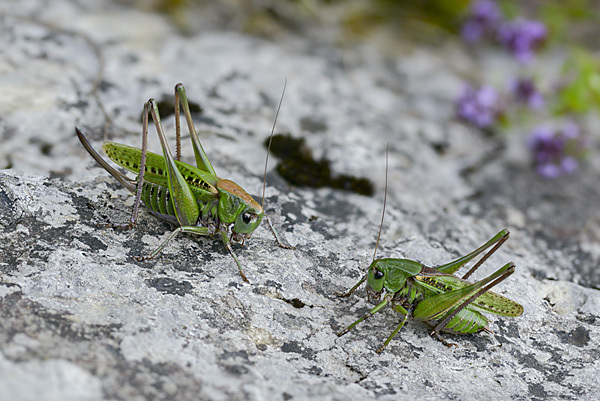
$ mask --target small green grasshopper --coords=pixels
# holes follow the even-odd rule
[[[415,320],[425,321],[435,328],[429,335],[434,336],[447,346],[457,346],[441,338],[440,332],[459,334],[475,333],[481,331],[492,332],[486,327],[488,322],[482,311],[504,316],[519,317],[523,312],[523,306],[489,290],[515,272],[515,266],[511,261],[489,276],[475,283],[471,283],[465,280],[510,237],[508,230],[504,229],[480,247],[465,256],[443,265],[433,268],[412,260],[406,259],[387,258],[375,259],[385,213],[385,195],[381,224],[372,263],[363,278],[346,293],[337,295],[345,297],[350,296],[366,279],[367,283],[367,295],[370,302],[377,305],[370,311],[343,330],[337,333],[338,337],[344,335],[357,325],[390,304],[393,310],[403,315],[401,322],[376,352],[381,353],[403,326],[410,315]],[[484,253],[479,261],[460,279],[452,274],[492,246],[492,249]],[[387,194],[387,170],[386,172],[386,196]]]
[[[141,260],[155,257],[177,233],[182,232],[211,236],[219,233],[225,247],[234,259],[243,280],[249,282],[244,273],[241,264],[232,247],[230,242],[244,244],[265,217],[279,247],[293,248],[282,243],[271,222],[265,214],[262,205],[256,202],[248,193],[235,183],[217,176],[200,142],[193,123],[189,106],[183,84],[176,84],[175,90],[176,154],[175,160],[168,146],[161,122],[156,101],[152,99],[145,103],[143,111],[142,149],[112,142],[105,142],[102,147],[104,151],[112,161],[129,171],[139,175],[134,179],[129,178],[112,167],[94,150],[80,130],[76,128],[76,134],[88,153],[121,184],[136,196],[131,217],[127,223],[106,223],[101,226],[125,229],[131,229],[136,224],[140,202],[144,202],[150,213],[161,219],[179,227],[150,255],[135,258]],[[183,112],[187,121],[195,156],[197,168],[181,162],[180,106],[183,106]],[[147,151],[148,114],[152,115],[163,152],[163,156]],[[281,100],[273,124],[272,136],[281,104]],[[265,195],[265,187],[263,182],[263,203]]]

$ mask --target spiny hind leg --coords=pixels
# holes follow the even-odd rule
[[[497,234],[481,246],[468,254],[453,261],[435,268],[446,274],[453,274],[465,265],[476,258],[483,253],[482,257],[480,259],[461,279],[466,279],[480,267],[491,255],[497,251],[500,247],[509,237],[509,233],[507,229],[503,229]]]
[[[179,82],[175,87],[175,103],[176,127],[177,147],[180,148],[180,133],[181,129],[180,122],[180,106],[182,106],[184,115],[187,123],[194,152],[197,167],[213,175],[217,175],[204,150],[198,137],[198,135],[193,123],[191,113],[184,86]],[[179,159],[179,150],[177,156]]]
[[[453,310],[437,323],[431,335],[435,335],[441,342],[448,346],[456,346],[456,344],[446,342],[446,341],[441,338],[440,333],[454,317],[469,305],[476,299],[512,274],[514,273],[514,263],[509,262],[491,275],[463,289],[471,287],[473,291],[477,290],[470,297],[463,301]],[[428,300],[437,299],[433,297]]]

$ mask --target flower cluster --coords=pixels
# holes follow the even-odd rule
[[[527,64],[533,60],[535,53],[547,38],[548,30],[542,22],[521,17],[510,20],[505,20],[495,0],[474,0],[471,4],[470,13],[463,26],[462,36],[465,41],[473,43],[485,38],[494,40],[506,49],[520,64]],[[482,85],[479,89],[467,84],[455,102],[457,117],[474,126],[487,131],[495,126],[502,117],[518,110],[518,107],[509,107],[509,98],[517,105],[525,105],[530,111],[541,111],[544,107],[544,99],[532,77],[522,76],[512,80],[503,94],[490,86]],[[553,178],[572,173],[577,170],[589,146],[575,123],[570,123],[559,129],[548,126],[539,126],[529,136],[527,144],[533,157],[535,168],[538,174],[544,177]],[[527,117],[521,113],[519,117]]]
[[[489,86],[483,86],[477,90],[470,85],[466,85],[461,95],[456,101],[456,113],[459,118],[471,123],[476,126],[483,129],[491,127],[497,120],[502,113],[502,109],[498,92],[493,88]]]
[[[527,63],[533,59],[534,52],[545,40],[547,36],[547,30],[545,25],[541,21],[530,20],[520,17],[512,21],[503,21],[501,14],[495,1],[491,0],[477,0],[471,4],[470,14],[463,26],[462,35],[465,40],[471,43],[476,42],[485,36],[495,39],[515,56],[518,61],[523,63]]]
[[[525,104],[533,110],[538,110],[542,108],[544,104],[543,98],[540,92],[538,91],[534,82],[531,78],[520,78],[515,80],[511,83],[509,88],[514,98],[517,102]]]
[[[575,172],[579,166],[578,159],[584,158],[588,145],[579,128],[575,123],[569,123],[560,130],[556,130],[546,125],[537,127],[531,134],[527,140],[527,144],[532,154],[536,170],[539,175],[549,178],[554,178]]]
[[[545,41],[547,34],[546,26],[541,21],[528,20],[524,18],[518,18],[513,21],[503,23],[498,30],[498,40],[504,47],[511,51],[517,60],[522,63],[529,63],[533,58],[534,54],[534,50],[538,48]]]
[[[481,0],[473,3],[471,7],[471,13],[462,28],[462,37],[468,42],[473,43],[479,41],[482,37],[492,35],[501,23],[501,14],[495,1],[489,0]]]
[[[533,57],[533,51],[545,40],[547,33],[545,25],[541,22],[518,18],[512,21],[504,21],[501,13],[496,2],[492,0],[476,0],[471,5],[470,14],[463,26],[462,35],[465,40],[472,43],[477,41],[486,36],[495,38],[515,55],[517,60],[524,63],[529,62]],[[494,124],[503,113],[499,95],[492,87],[484,86],[477,90],[468,85],[456,101],[457,116],[462,119],[480,128],[488,128]],[[517,102],[525,104],[533,110],[541,109],[543,105],[543,99],[534,82],[531,78],[521,78],[516,80],[511,84],[510,91]]]

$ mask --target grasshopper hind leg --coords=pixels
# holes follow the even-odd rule
[[[472,303],[480,296],[488,291],[496,285],[504,280],[515,271],[514,263],[510,262],[491,275],[480,281],[465,288],[470,290],[469,294],[473,294],[462,302],[453,310],[448,313],[442,318],[438,322],[430,336],[434,336],[446,346],[455,346],[457,344],[449,343],[441,337],[440,332],[446,329],[453,330],[447,326],[459,313],[463,313],[466,307]],[[480,324],[478,329],[471,328],[460,332],[464,334],[475,332],[481,330],[489,331],[485,325],[486,324]],[[474,318],[469,318],[468,321],[475,324]],[[485,323],[487,323],[487,321],[484,317]],[[429,300],[437,298],[434,297]]]

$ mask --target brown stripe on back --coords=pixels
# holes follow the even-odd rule
[[[228,192],[242,199],[245,204],[258,211],[262,211],[261,205],[257,202],[243,189],[239,185],[234,182],[230,180],[225,179],[221,179],[217,184],[217,188]]]

